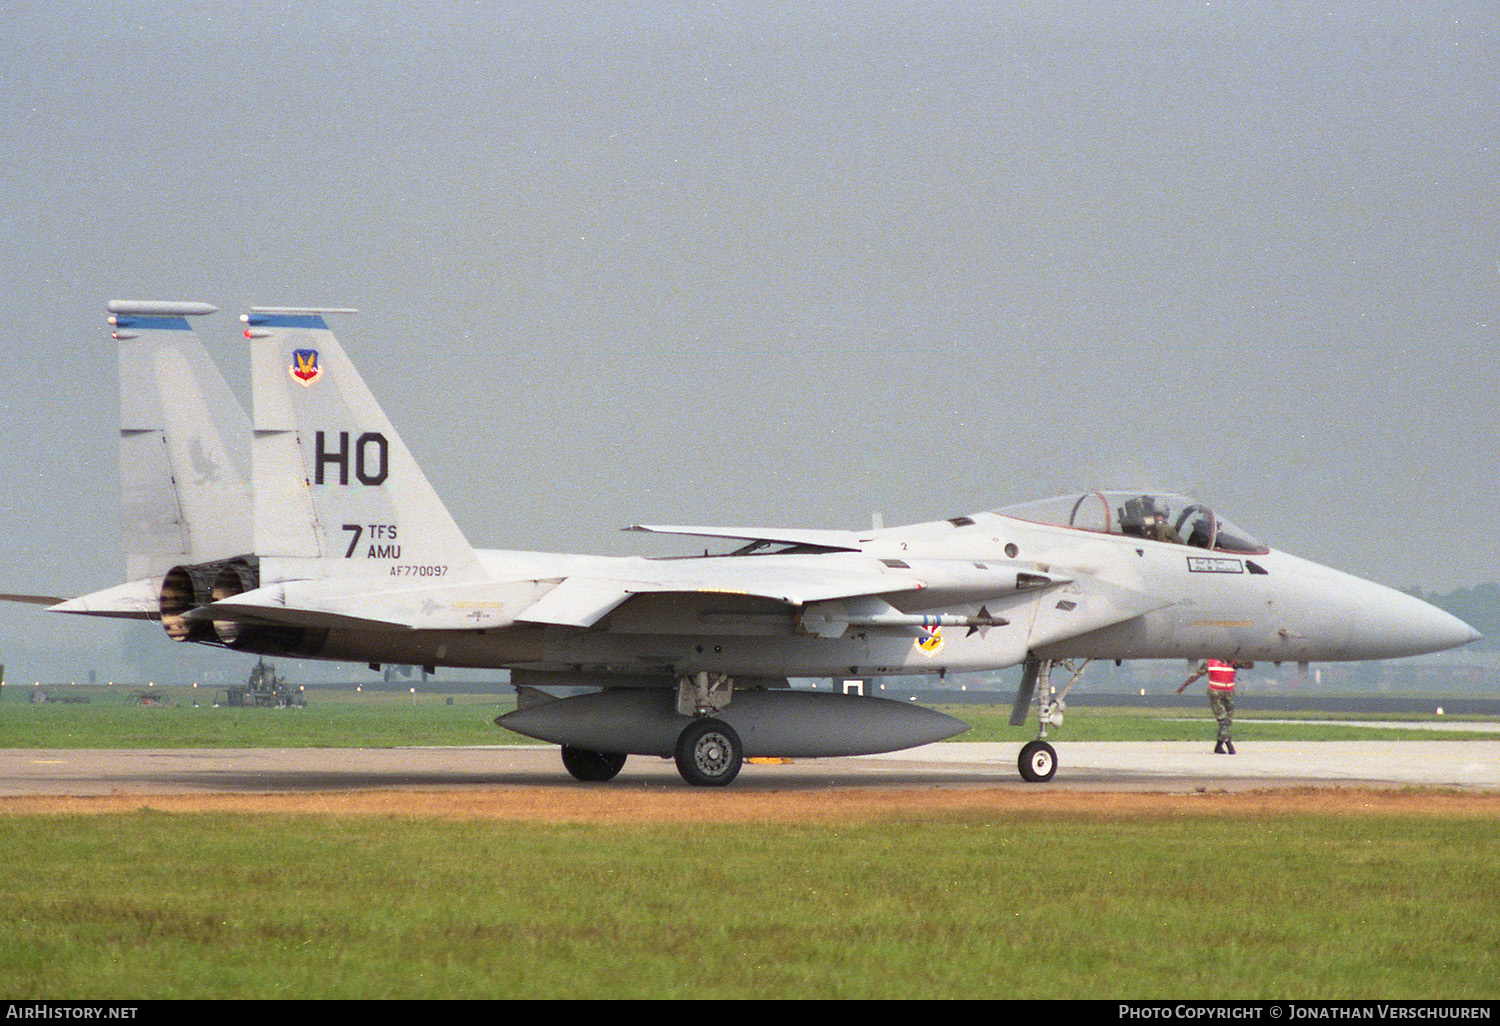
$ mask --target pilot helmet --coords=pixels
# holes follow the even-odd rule
[[[1137,498],[1128,499],[1124,503],[1120,513],[1121,528],[1131,527],[1138,528],[1152,527],[1164,523],[1167,515],[1166,509],[1159,504],[1154,496],[1142,495]]]

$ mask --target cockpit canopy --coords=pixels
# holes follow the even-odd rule
[[[1239,553],[1262,553],[1268,551],[1264,545],[1202,503],[1181,495],[1132,491],[1092,491],[1085,493],[1032,501],[995,510],[999,514],[1029,521],[1090,531],[1136,537],[1205,549]]]

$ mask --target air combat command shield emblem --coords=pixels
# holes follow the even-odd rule
[[[309,349],[297,349],[292,352],[293,364],[289,369],[292,376],[303,386],[310,386],[321,377],[322,371],[317,350]]]

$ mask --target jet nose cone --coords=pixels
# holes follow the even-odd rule
[[[1448,647],[1457,647],[1480,639],[1482,635],[1480,632],[1461,620],[1454,618],[1460,630],[1461,634],[1456,641],[1452,642]]]
[[[1467,644],[1480,636],[1479,632],[1460,619],[1412,595],[1305,560],[1272,551],[1264,560],[1273,578],[1284,583],[1274,597],[1281,622],[1284,658],[1348,661],[1378,660],[1434,653]]]
[[[1405,652],[1412,655],[1436,652],[1458,647],[1478,639],[1481,634],[1462,620],[1434,606],[1410,596],[1402,596],[1405,601],[1386,613],[1392,618],[1387,627],[1392,637]]]

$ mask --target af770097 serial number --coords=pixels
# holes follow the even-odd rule
[[[445,576],[449,568],[445,565],[417,565],[399,564],[391,567],[390,576],[437,577]]]

